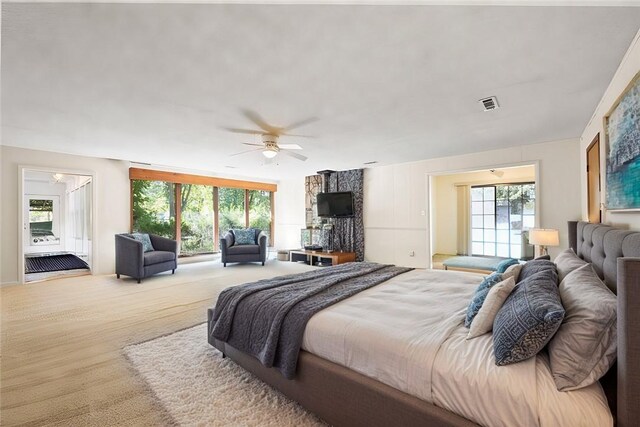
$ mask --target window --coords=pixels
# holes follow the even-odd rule
[[[273,193],[277,188],[275,184],[256,183],[208,177],[131,168],[130,173],[132,197],[132,231],[150,233],[180,240],[180,255],[192,255],[219,251],[219,237],[223,236],[229,229],[250,227],[262,230],[269,236],[269,243],[273,246]]]
[[[535,183],[525,183],[523,184],[513,184],[478,186],[471,188],[472,246],[472,255],[479,255],[521,258],[522,254],[522,232],[533,228],[535,224]]]
[[[229,229],[246,228],[245,199],[245,189],[229,188],[219,188],[219,200],[218,204],[219,208],[219,237],[224,236]]]
[[[190,255],[214,252],[215,247],[214,240],[214,188],[206,185],[182,184],[180,193],[181,197],[181,242],[180,246],[182,255]]]
[[[268,241],[271,242],[271,233],[272,219],[271,215],[272,203],[271,199],[272,193],[268,191],[256,190],[248,190],[249,222],[249,227],[262,230],[268,237]]]
[[[176,238],[176,232],[175,228],[176,222],[175,184],[170,182],[139,180],[132,180],[132,200],[133,218],[132,231],[139,232],[150,233],[174,239]]]

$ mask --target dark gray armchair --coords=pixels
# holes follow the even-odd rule
[[[234,262],[261,262],[264,267],[267,255],[268,238],[266,234],[260,230],[255,230],[255,244],[251,245],[244,244],[240,245],[235,245],[235,237],[232,230],[229,230],[224,237],[220,239],[221,256],[221,260],[225,268],[227,263]]]
[[[145,278],[157,273],[170,270],[174,273],[177,267],[178,243],[174,240],[151,234],[149,236],[154,249],[155,250],[144,253],[142,242],[135,239],[128,234],[115,234],[116,254],[116,274],[119,279],[121,274],[135,278],[140,283],[142,278]]]

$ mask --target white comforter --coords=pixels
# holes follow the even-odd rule
[[[614,423],[599,383],[578,391],[557,392],[549,369],[547,356],[543,354],[518,364],[502,367],[495,366],[491,333],[469,341],[465,339],[468,331],[463,325],[464,314],[469,301],[482,276],[470,273],[430,270],[417,270],[401,275],[328,308],[313,316],[308,323],[303,340],[303,349],[460,415],[484,426],[610,426]]]

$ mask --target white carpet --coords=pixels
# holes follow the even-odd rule
[[[207,343],[207,325],[203,324],[195,327],[139,344],[126,347],[124,351],[136,370],[147,383],[159,401],[176,423],[186,426],[196,425],[217,426],[318,426],[323,424],[320,420],[280,393],[270,387],[227,358],[222,358],[221,353]]]

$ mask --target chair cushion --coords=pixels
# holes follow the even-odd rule
[[[227,250],[227,254],[230,255],[253,254],[260,254],[260,249],[259,245],[238,244],[230,247]]]
[[[143,251],[146,252],[154,251],[154,248],[152,244],[148,233],[134,233],[130,235],[134,239],[141,242],[143,246]]]
[[[166,251],[152,251],[144,253],[144,265],[147,266],[169,261],[175,261],[175,253]]]
[[[253,229],[234,229],[233,232],[235,240],[234,245],[256,245],[256,231]]]

